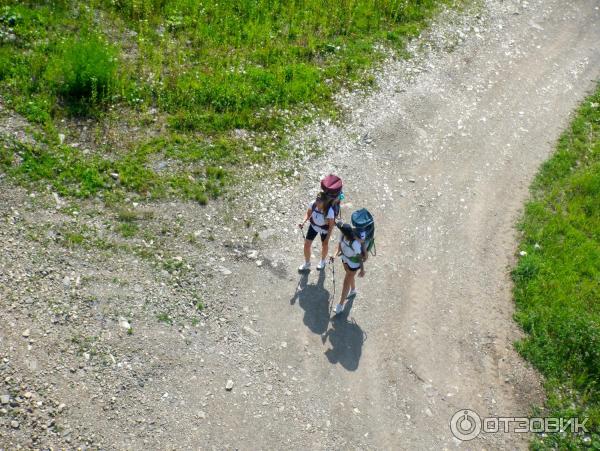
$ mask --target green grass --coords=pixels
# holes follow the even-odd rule
[[[417,35],[441,4],[457,6],[468,0],[290,0],[225,0],[217,2],[201,2],[193,0],[80,0],[50,2],[3,0],[0,9],[0,94],[5,104],[39,127],[39,145],[31,148],[6,142],[0,147],[0,167],[25,183],[51,184],[60,194],[81,197],[98,196],[122,198],[134,193],[148,198],[180,196],[204,204],[212,197],[220,196],[240,168],[252,163],[265,163],[288,156],[283,147],[290,128],[305,123],[318,115],[337,116],[332,96],[344,86],[368,86],[374,80],[365,70],[383,59],[378,43],[402,53],[408,39]],[[89,154],[59,143],[58,132],[64,132],[62,120],[85,115],[99,125],[107,126],[117,136],[105,143],[101,133]],[[122,124],[158,130],[152,138],[133,138],[118,126]],[[166,169],[157,169],[161,162],[176,161]]]
[[[518,350],[538,368],[545,377],[548,396],[544,416],[589,418],[587,426],[591,434],[587,437],[555,434],[536,438],[532,446],[536,449],[579,449],[585,446],[600,450],[600,88],[581,107],[571,125],[561,138],[555,155],[544,164],[532,187],[532,200],[527,204],[524,217],[520,225],[523,235],[520,250],[526,252],[512,273],[515,284],[514,292],[517,308],[516,319],[529,335],[517,344]]]
[[[116,59],[117,49],[107,44],[99,34],[86,34],[67,39],[59,44],[57,49],[48,62],[48,67],[44,74],[49,87],[53,92],[72,108],[74,113],[85,113],[88,108],[98,105],[109,99],[116,83],[115,76],[117,63]]]
[[[164,313],[159,313],[157,316],[157,320],[160,322],[170,325],[174,324],[173,323],[173,319],[168,314],[163,312]]]
[[[160,175],[146,167],[147,155],[143,148],[115,160],[105,159],[97,155],[86,155],[77,149],[57,144],[51,147],[47,143],[39,145],[27,145],[0,137],[0,167],[21,182],[28,184],[50,184],[60,195],[84,198],[99,194],[114,201],[123,199],[128,191],[150,198],[160,198],[176,196],[195,200],[202,204],[206,204],[209,197],[216,197],[220,195],[228,180],[227,171],[210,166],[176,174]]]
[[[166,258],[162,263],[162,268],[171,274],[182,271],[184,268],[184,263],[182,259],[172,258]]]
[[[125,208],[122,208],[117,211],[117,219],[122,222],[127,223],[131,223],[140,219],[140,216],[136,211]]]
[[[136,235],[139,228],[137,224],[129,222],[126,222],[118,224],[117,229],[118,233],[120,233],[124,238],[128,238],[132,237]]]
[[[81,245],[84,243],[85,237],[83,234],[76,232],[71,232],[66,234],[64,238],[66,243],[69,247],[73,247]]]

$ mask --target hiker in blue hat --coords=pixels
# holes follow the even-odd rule
[[[355,278],[358,271],[358,277],[363,277],[365,273],[364,264],[364,252],[362,243],[360,238],[351,225],[339,222],[337,225],[342,234],[338,246],[336,256],[340,256],[345,270],[345,274],[340,301],[335,308],[335,313],[338,314],[343,311],[348,299],[356,295]]]

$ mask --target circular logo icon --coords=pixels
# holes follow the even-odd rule
[[[450,428],[454,436],[460,440],[465,441],[472,440],[480,434],[482,425],[480,416],[474,411],[468,409],[464,409],[456,412],[452,417],[450,423]]]

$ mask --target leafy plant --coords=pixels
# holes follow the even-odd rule
[[[108,98],[116,85],[117,52],[115,48],[107,44],[98,34],[85,33],[77,38],[69,38],[59,45],[57,51],[50,60],[46,75],[50,87],[67,102],[78,105],[87,104],[95,105],[101,103]]]

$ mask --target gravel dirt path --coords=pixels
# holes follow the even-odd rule
[[[33,205],[28,193],[0,178],[3,250],[0,301],[3,388],[11,399],[1,417],[0,449],[45,444],[113,449],[437,449],[526,448],[529,437],[522,434],[488,434],[460,444],[448,429],[451,416],[461,408],[471,408],[483,416],[523,416],[543,400],[539,376],[515,353],[512,344],[521,334],[512,319],[510,271],[516,246],[514,226],[537,168],[547,157],[571,113],[600,76],[600,10],[597,0],[509,2],[488,0],[476,15],[448,15],[429,37],[414,44],[412,61],[390,61],[377,77],[382,90],[366,97],[348,93],[339,97],[349,116],[343,124],[318,122],[297,138],[299,148],[312,141],[331,151],[321,157],[307,156],[294,183],[276,184],[266,182],[254,195],[262,203],[247,210],[260,228],[261,245],[254,250],[243,237],[243,227],[219,225],[216,214],[243,215],[239,206],[203,208],[173,202],[155,208],[155,222],[180,226],[182,236],[211,229],[218,240],[201,251],[179,237],[168,242],[175,260],[196,270],[188,279],[146,265],[133,256],[62,250],[52,243],[23,242],[31,225],[75,221],[44,203]],[[359,292],[348,314],[331,322],[328,315],[333,288],[330,269],[303,277],[294,272],[301,260],[301,236],[294,228],[316,188],[319,177],[331,171],[343,176],[347,189],[346,219],[354,208],[367,206],[376,217],[378,254],[367,262],[367,277],[357,283]],[[198,325],[169,326],[156,321],[154,303],[182,305],[187,284],[201,287],[213,306]],[[61,317],[55,310],[64,296],[80,309]],[[71,338],[85,330],[99,344],[90,358],[88,341]],[[336,297],[340,294],[343,269],[336,263]],[[52,298],[54,310],[44,313],[46,299]],[[234,244],[219,239],[239,233]],[[130,337],[125,331],[130,322],[134,331]]]
[[[360,144],[339,145],[348,129],[324,132],[321,142],[335,150],[319,170],[343,174],[354,207],[369,206],[377,219],[378,255],[369,261],[367,279],[358,281],[359,294],[348,317],[327,323],[328,297],[332,289],[330,271],[324,276],[313,270],[294,302],[288,302],[299,278],[263,280],[257,288],[255,271],[244,272],[245,302],[261,317],[259,342],[268,350],[275,365],[288,373],[285,383],[295,392],[297,414],[279,415],[233,428],[232,438],[256,429],[262,431],[252,438],[258,446],[269,447],[282,442],[318,448],[439,449],[458,446],[449,429],[449,420],[458,409],[471,408],[483,416],[528,416],[532,404],[542,402],[539,376],[515,352],[511,343],[521,335],[511,318],[513,310],[509,272],[516,246],[514,226],[536,170],[549,153],[573,109],[600,75],[600,14],[597,1],[543,1],[522,8],[514,4],[492,5],[494,17],[469,36],[470,41],[451,53],[426,60],[428,64],[407,86],[392,85],[398,79],[388,71],[381,93],[363,101],[352,121],[369,134]],[[529,437],[517,434],[492,434],[460,447],[526,448]],[[300,260],[300,240],[286,244],[290,272]],[[341,288],[342,270],[337,266],[337,294]],[[240,403],[239,415],[248,408]]]

